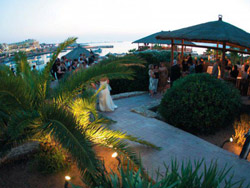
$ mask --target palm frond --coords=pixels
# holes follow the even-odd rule
[[[79,130],[80,130],[89,137],[90,140],[95,143],[107,147],[111,147],[118,152],[133,161],[137,164],[140,162],[137,160],[136,153],[130,148],[125,140],[130,140],[156,149],[160,148],[146,141],[140,139],[119,131],[111,130],[104,126],[107,122],[108,123],[106,119],[99,118],[96,109],[96,104],[95,100],[93,101],[89,101],[85,99],[78,98],[73,101],[69,107],[72,112],[79,123]],[[91,119],[91,115],[94,117]]]
[[[23,111],[15,111],[17,112],[13,112],[9,118],[8,125],[5,129],[0,142],[1,148],[1,156],[3,156],[9,152],[12,148],[22,144],[28,141],[40,138],[42,136],[42,132],[39,128],[39,123],[39,115],[36,111],[31,112]]]
[[[13,76],[9,77],[0,77],[0,101],[9,108],[9,111],[17,109],[32,109],[34,106],[35,98],[34,93],[21,77],[16,77]]]
[[[53,54],[51,59],[50,60],[46,65],[39,76],[39,85],[40,93],[39,91],[41,98],[42,96],[44,100],[45,99],[47,98],[49,94],[49,90],[51,77],[50,72],[54,63],[58,56],[62,51],[63,50],[68,46],[74,43],[77,39],[76,37],[70,37],[58,46],[56,50]]]
[[[16,70],[16,75],[18,76],[22,76],[28,78],[30,78],[31,73],[31,69],[28,63],[26,53],[21,51],[15,54]]]
[[[53,104],[47,104],[42,107],[40,114],[42,118],[43,126],[42,125],[44,131],[54,137],[54,139],[60,143],[72,156],[76,160],[78,167],[81,171],[81,174],[84,174],[86,170],[93,175],[99,167],[99,162],[95,155],[94,151],[92,149],[93,144],[89,141],[88,137],[79,131],[77,127],[78,127],[77,122],[72,114],[65,109],[57,106]]]
[[[10,120],[8,123],[8,133],[13,141],[20,137],[32,138],[34,134],[30,135],[28,134],[35,131],[33,130],[38,130],[39,125],[40,121],[39,120],[40,116],[38,112],[34,111],[19,111],[15,113],[14,113],[10,116]]]
[[[5,77],[14,76],[13,72],[10,70],[9,66],[7,66],[3,64],[4,65],[0,65],[0,77]]]

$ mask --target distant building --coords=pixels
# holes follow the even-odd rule
[[[3,51],[8,51],[9,49],[9,48],[8,44],[4,43],[2,44],[0,44],[0,50]]]
[[[28,39],[26,40],[21,42],[13,43],[9,44],[10,49],[21,49],[26,48],[24,49],[28,48],[33,49],[40,48],[39,42],[33,39]]]

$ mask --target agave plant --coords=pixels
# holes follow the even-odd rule
[[[105,171],[102,163],[95,154],[92,148],[94,144],[110,147],[122,154],[127,158],[138,164],[135,154],[125,141],[126,139],[137,142],[158,149],[155,145],[119,131],[114,131],[105,126],[107,120],[99,116],[96,109],[96,94],[89,97],[80,97],[83,93],[88,91],[88,86],[103,77],[107,77],[110,79],[132,79],[134,74],[131,66],[137,65],[142,66],[144,61],[135,56],[126,56],[122,58],[112,58],[87,69],[80,70],[67,76],[59,82],[58,86],[54,89],[50,89],[51,78],[50,71],[54,62],[61,51],[66,47],[76,41],[76,38],[69,38],[59,46],[46,66],[41,72],[33,72],[29,67],[25,53],[21,52],[16,54],[17,70],[15,75],[4,66],[0,66],[0,158],[4,156],[10,149],[18,145],[31,140],[44,139],[47,134],[68,151],[76,162],[85,180],[94,185],[98,185]]]
[[[105,177],[98,187],[97,185],[96,188],[147,188],[213,188],[217,187],[232,188],[238,188],[249,187],[249,185],[244,184],[244,180],[236,181],[233,180],[233,175],[227,178],[231,172],[231,168],[229,168],[225,165],[223,169],[218,169],[217,162],[213,161],[207,166],[203,160],[195,161],[193,163],[189,160],[190,161],[179,163],[176,159],[171,161],[171,166],[164,165],[165,169],[165,174],[161,175],[158,169],[155,179],[150,178],[146,176],[141,167],[136,171],[130,163],[128,163],[127,167],[122,166],[119,170],[119,175],[113,172],[110,174],[104,174]],[[77,186],[70,182],[71,186],[74,188],[82,188],[79,186]]]

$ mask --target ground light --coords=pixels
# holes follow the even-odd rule
[[[118,154],[119,153],[115,152],[112,154],[112,158],[116,158],[118,161],[118,169],[121,163],[121,161],[119,157],[118,158]]]
[[[66,177],[65,175],[65,181],[64,188],[68,188],[69,181],[71,180],[71,177],[67,175]]]
[[[230,138],[226,140],[222,143],[221,148],[224,148],[222,147],[226,144],[225,143],[229,142],[233,142],[233,138],[231,136]]]

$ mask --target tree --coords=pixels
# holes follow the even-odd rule
[[[52,66],[60,52],[69,45],[75,42],[77,38],[69,38],[59,46],[42,72],[32,72],[27,61],[27,57],[23,51],[16,54],[15,58],[17,65],[16,76],[4,66],[0,66],[0,153],[1,158],[12,148],[18,145],[31,140],[40,140],[45,138],[45,136],[49,136],[68,151],[76,162],[85,180],[96,186],[105,170],[102,163],[96,156],[92,148],[95,143],[106,147],[110,147],[127,157],[138,164],[139,162],[131,148],[126,144],[125,139],[138,142],[156,148],[157,147],[145,141],[119,131],[110,130],[105,124],[108,121],[99,116],[95,108],[96,102],[96,95],[86,96],[90,84],[97,81],[103,76],[113,79],[121,78],[126,79],[132,79],[134,73],[130,66],[141,65],[145,62],[136,56],[126,56],[122,58],[112,58],[87,69],[80,70],[77,72],[69,74],[59,83],[58,87],[52,90],[50,86],[51,77],[50,72]]]

